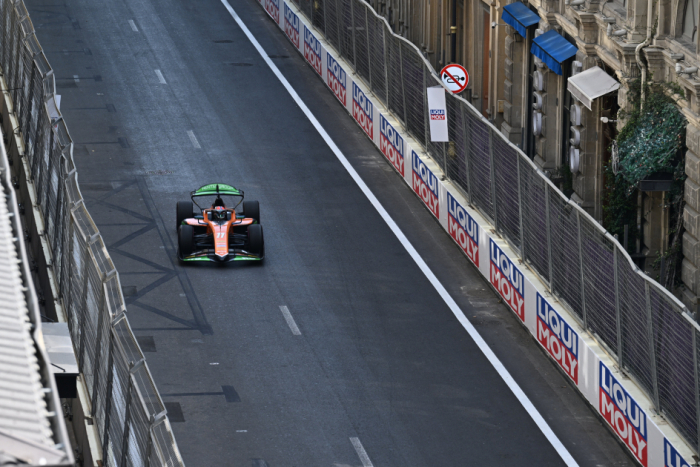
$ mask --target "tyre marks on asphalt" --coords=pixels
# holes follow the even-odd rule
[[[118,255],[152,269],[148,274],[161,274],[161,277],[145,285],[140,285],[134,292],[124,297],[127,307],[136,307],[180,325],[181,327],[148,328],[148,330],[197,330],[206,335],[214,334],[212,328],[207,321],[200,303],[185,271],[180,268],[176,256],[176,249],[166,231],[162,220],[156,208],[143,176],[121,184],[110,191],[95,197],[87,197],[87,202],[128,216],[136,221],[129,226],[141,227],[133,232],[108,245],[109,252]],[[188,319],[142,301],[146,295],[171,281],[177,278],[184,293],[180,294],[186,299],[192,318]],[[164,265],[143,256],[127,251],[122,247],[154,230],[157,232],[170,264]],[[140,213],[134,207],[125,208],[113,199],[118,194],[130,188],[137,189],[145,207]],[[141,270],[133,275],[147,274]]]

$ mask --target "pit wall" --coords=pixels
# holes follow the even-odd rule
[[[598,343],[559,302],[533,272],[520,262],[517,255],[495,231],[494,227],[472,207],[454,184],[444,178],[442,170],[425,152],[422,146],[407,134],[397,120],[372,95],[365,83],[346,72],[352,69],[311,25],[294,4],[279,0],[259,0],[262,6],[390,163],[462,250],[469,260],[489,282],[512,311],[600,416],[620,442],[624,444],[637,462],[646,467],[684,467],[692,465],[684,459],[692,459],[693,451],[663,418],[650,409],[655,405],[636,384],[620,372],[614,361]]]

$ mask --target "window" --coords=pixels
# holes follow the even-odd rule
[[[699,0],[686,0],[686,2],[683,20],[682,33],[682,37],[693,44],[696,44],[697,32],[698,8]]]

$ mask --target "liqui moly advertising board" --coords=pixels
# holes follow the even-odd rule
[[[578,385],[579,359],[578,361],[579,338],[578,334],[568,325],[539,292],[537,292],[536,297],[537,322],[536,329],[536,337],[538,341],[556,361],[569,377]]]
[[[380,150],[402,176],[404,175],[404,141],[402,137],[387,120],[384,116],[380,114]]]
[[[647,418],[645,413],[638,404],[627,392],[617,380],[607,366],[599,362],[599,411],[603,417],[628,447],[635,457],[644,467],[648,466],[647,448],[648,444],[647,431]]]
[[[325,54],[327,58],[326,79],[326,83],[331,89],[340,102],[346,107],[346,90],[347,76],[345,72],[338,62],[332,57],[330,53]]]
[[[664,437],[664,467],[690,467],[690,464],[684,460],[684,459],[671,443]]]
[[[479,267],[479,226],[467,211],[452,195],[448,190],[447,195],[448,229],[449,234],[462,249],[475,266]]]
[[[265,0],[265,6],[266,10],[270,16],[274,19],[276,23],[280,24],[280,0]]]
[[[323,77],[321,53],[321,44],[312,32],[304,24],[304,57],[319,75]]]
[[[374,107],[372,102],[368,99],[360,88],[353,81],[352,85],[353,93],[352,114],[357,123],[359,124],[370,139],[373,139],[373,119]]]
[[[489,238],[489,258],[490,256],[489,275],[490,283],[496,288],[498,292],[511,309],[517,314],[521,321],[525,322],[525,283],[523,274],[503,252],[491,238]]]
[[[435,216],[439,219],[439,208],[438,179],[420,158],[416,152],[412,150],[412,186],[413,190],[421,199]]]
[[[293,12],[289,6],[285,2],[284,7],[284,31],[287,36],[295,46],[298,50],[300,47],[300,24],[298,16]]]

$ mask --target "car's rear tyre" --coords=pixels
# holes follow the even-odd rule
[[[263,230],[261,224],[254,224],[249,226],[248,227],[248,252],[255,254],[261,254],[263,251],[264,245]]]
[[[178,232],[178,243],[179,251],[181,256],[187,256],[191,255],[194,251],[195,247],[194,242],[194,228],[189,225],[180,225]]]
[[[253,218],[259,225],[260,221],[260,209],[258,201],[244,201],[242,204],[243,215],[247,218]]]
[[[176,222],[177,220],[176,229],[179,228],[184,220],[190,218],[194,217],[193,201],[178,201],[176,208]]]

